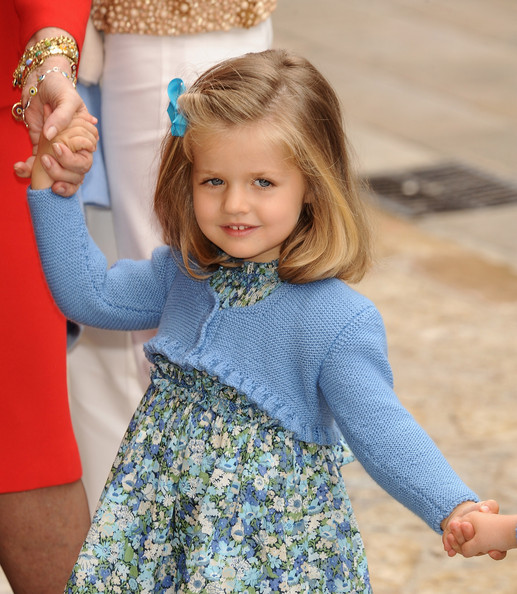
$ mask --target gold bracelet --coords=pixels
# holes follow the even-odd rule
[[[48,58],[52,56],[61,55],[68,59],[71,65],[73,81],[76,81],[78,59],[79,55],[78,49],[76,43],[71,37],[65,36],[59,36],[42,39],[34,45],[26,49],[16,69],[13,74],[13,87],[23,87],[29,75]]]
[[[25,106],[19,101],[12,106],[12,114],[15,120],[23,122],[28,129],[29,127],[25,117],[25,112],[29,107],[33,98],[37,95],[39,86],[45,79],[48,75],[54,72],[59,73],[64,77],[70,80],[75,89],[76,84],[69,74],[58,67],[53,67],[42,74],[38,76],[36,84],[31,86],[29,89],[29,97]]]

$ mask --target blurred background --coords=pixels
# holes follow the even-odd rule
[[[400,201],[374,196],[378,254],[376,267],[357,288],[376,303],[385,320],[397,395],[438,444],[456,471],[483,498],[497,498],[504,513],[517,513],[517,17],[517,3],[511,0],[281,0],[274,16],[275,46],[290,48],[310,59],[330,80],[342,100],[348,134],[355,151],[361,175],[371,180],[371,187],[395,195],[398,183]],[[373,483],[357,463],[345,467],[344,474],[366,546],[375,594],[498,593],[517,593],[517,551],[510,552],[506,560],[448,558],[443,551],[440,537]]]
[[[483,498],[497,498],[504,513],[517,513],[517,191],[517,3],[513,0],[281,0],[273,18],[276,47],[290,48],[310,59],[329,79],[342,99],[347,131],[356,152],[359,171],[380,194],[373,196],[378,251],[376,267],[357,288],[376,303],[385,321],[397,395],[437,443],[458,473]],[[344,473],[366,546],[375,594],[497,593],[517,593],[517,551],[510,552],[506,560],[446,558],[440,537],[376,486],[357,463],[345,467]],[[10,593],[0,574],[0,594]]]

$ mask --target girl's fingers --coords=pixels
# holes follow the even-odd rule
[[[64,133],[58,136],[56,140],[53,144],[53,146],[61,146],[65,145],[70,146],[74,142],[81,138],[87,139],[95,148],[98,141],[98,135],[89,130],[81,127],[71,128]],[[97,130],[94,128],[95,132]]]
[[[56,159],[60,161],[63,155],[63,149],[67,147],[72,153],[77,152],[81,150],[86,150],[90,152],[94,152],[96,148],[96,143],[95,139],[89,137],[81,136],[76,136],[68,139],[66,147],[60,143],[56,143],[52,145],[52,146]]]
[[[93,160],[93,154],[88,148],[79,150],[78,152],[72,152],[66,145],[60,145],[60,155],[51,156],[47,155],[49,163],[49,167],[42,158],[43,165],[48,174],[54,179],[61,179],[54,176],[59,175],[64,171],[79,174],[82,176],[88,172],[91,167]]]
[[[463,536],[465,542],[470,540],[474,538],[475,532],[474,525],[470,522],[466,521],[460,523],[460,528],[462,532]]]
[[[461,526],[461,522],[455,520],[450,523],[450,531],[460,545],[464,543],[465,541],[463,533]]]
[[[72,130],[79,132],[82,131],[86,134],[90,134],[98,140],[98,131],[96,126],[92,122],[88,121],[81,117],[75,117],[72,121],[69,127],[64,133],[67,133]]]
[[[445,552],[447,553],[449,557],[452,557],[456,555],[456,552],[453,547],[454,543],[454,541],[453,537],[449,534],[443,538],[443,544]]]

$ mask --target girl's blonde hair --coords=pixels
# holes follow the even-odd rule
[[[228,60],[215,66],[202,75],[178,100],[178,106],[188,123],[184,137],[166,136],[162,148],[162,158],[154,201],[155,211],[162,226],[165,242],[181,254],[185,268],[193,277],[202,278],[221,265],[234,266],[231,260],[203,235],[198,226],[194,214],[192,192],[192,145],[206,133],[223,132],[235,126],[260,124],[263,130],[273,141],[283,143],[294,163],[303,173],[306,183],[306,203],[296,227],[281,248],[278,270],[281,278],[293,283],[303,283],[334,277],[357,283],[363,276],[371,262],[370,232],[366,209],[351,171],[350,158],[338,99],[327,81],[310,62],[284,50],[269,50]]]

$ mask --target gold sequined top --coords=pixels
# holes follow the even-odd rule
[[[92,18],[96,29],[109,33],[124,33],[169,36],[227,30],[234,28],[249,28],[258,24],[270,16],[276,7],[277,0],[92,0]]]

